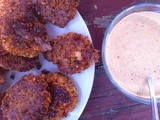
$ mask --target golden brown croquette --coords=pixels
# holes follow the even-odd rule
[[[52,50],[46,52],[46,57],[47,59],[55,64],[57,64],[59,69],[63,72],[67,74],[70,74],[79,73],[90,66],[91,65],[95,62],[97,62],[99,58],[98,50],[94,49],[91,43],[87,37],[80,34],[71,32],[71,33],[60,35],[62,36],[59,36],[51,42],[52,48]]]
[[[72,19],[73,19],[76,14],[76,8],[79,4],[80,1],[78,0],[37,0],[35,4],[35,7],[38,18],[44,23],[46,23],[50,22],[58,26],[63,27]]]

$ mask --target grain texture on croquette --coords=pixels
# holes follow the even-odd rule
[[[32,58],[27,58],[15,55],[12,54],[3,49],[1,45],[0,46],[0,67],[1,67],[7,70],[23,71],[27,71],[31,69],[36,66],[36,65],[38,62],[38,57]]]
[[[31,74],[25,76],[16,84],[9,89],[7,91],[2,101],[2,105],[1,108],[4,120],[9,120],[13,118],[22,120],[27,120],[31,119],[36,120],[36,119],[49,120],[60,120],[64,117],[70,112],[74,109],[78,102],[78,93],[73,83],[67,76],[63,75],[60,73],[51,73],[47,74],[42,74],[38,76]]]
[[[7,70],[1,67],[0,68],[0,85],[5,83],[4,75],[7,71]],[[1,98],[1,93],[0,96]],[[1,100],[0,99],[0,101],[1,101]]]
[[[35,4],[35,7],[38,18],[44,23],[48,23],[50,22],[56,25],[61,27],[65,27],[66,24],[72,19],[73,19],[76,14],[76,8],[79,4],[80,1],[78,0],[37,0]]]
[[[52,48],[52,50],[46,52],[46,58],[50,61],[58,66],[59,70],[60,70],[65,73],[68,74],[80,73],[94,63],[98,61],[99,57],[98,50],[94,49],[91,42],[90,41],[87,37],[77,33],[69,32],[71,33],[61,35],[59,36],[51,42]]]
[[[2,110],[1,109],[1,105],[3,98],[5,94],[6,93],[2,92],[4,93],[0,92],[0,120],[3,120]]]
[[[76,88],[72,81],[66,76],[61,74],[62,73],[50,73],[52,74],[48,74],[47,78],[47,82],[49,86],[48,85],[48,90],[52,95],[52,100],[47,113],[44,117],[45,120],[49,120],[62,119],[64,117],[75,108],[78,103],[78,93]]]
[[[44,25],[43,24],[39,22],[35,16],[34,10],[34,6],[32,2],[32,0],[6,0],[2,3],[4,4],[2,8],[1,9],[0,13],[3,13],[0,18],[0,22],[1,26],[0,31],[1,36],[0,37],[1,41],[0,43],[5,50],[15,55],[31,58],[32,58],[39,55],[40,52],[43,52],[51,49],[51,47],[48,41],[49,41],[48,35]]]
[[[12,120],[13,118],[16,120],[34,120],[38,119],[39,116],[45,112],[50,104],[51,100],[51,95],[47,90],[47,84],[44,80],[45,77],[41,76],[35,76],[32,74],[31,74],[24,76],[19,82],[7,90],[5,95],[2,101],[1,109],[2,109],[3,118],[6,120]]]

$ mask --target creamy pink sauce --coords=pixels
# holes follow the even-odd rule
[[[109,70],[111,74],[114,78],[115,80],[121,87],[129,92],[134,95],[145,98],[149,98],[149,90],[146,78],[150,75],[153,78],[155,87],[156,95],[158,97],[160,97],[160,13],[152,12],[136,12],[138,13],[133,13],[123,18],[113,29],[109,35],[107,41],[107,46],[105,49],[105,53],[107,65]]]

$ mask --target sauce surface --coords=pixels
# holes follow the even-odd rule
[[[126,90],[130,93],[139,97],[148,98],[150,96],[148,87],[147,80],[146,80],[149,75],[153,77],[156,94],[157,97],[160,97],[160,13],[152,12],[147,11],[149,12],[141,12],[133,13],[125,17],[119,22],[116,25],[112,30],[109,35],[107,39],[107,46],[105,49],[105,53],[107,65],[109,70],[111,74],[115,80],[122,88]]]

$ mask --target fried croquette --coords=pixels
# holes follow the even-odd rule
[[[90,66],[92,64],[95,62],[97,62],[99,58],[98,50],[94,49],[91,43],[88,38],[88,37],[83,36],[80,34],[71,32],[71,33],[60,35],[62,36],[59,36],[51,42],[52,48],[52,50],[46,52],[46,58],[53,63],[58,65],[59,70],[67,74],[70,74],[79,73]]]
[[[32,21],[34,18],[34,7],[32,1],[33,0],[1,0],[0,3],[0,8],[1,14],[0,16],[4,17],[5,16],[6,18],[15,19],[22,21]]]
[[[43,23],[47,23],[50,22],[60,27],[65,27],[66,24],[72,19],[73,19],[76,14],[76,8],[79,4],[80,1],[78,0],[37,0],[35,4],[35,8],[37,15]]]
[[[12,54],[5,51],[1,46],[0,44],[0,67],[1,67],[8,70],[23,71],[27,71],[36,66],[38,62],[38,57],[32,58],[27,58],[15,55]]]
[[[25,76],[15,85],[8,89],[2,101],[2,107],[1,105],[2,114],[4,119],[9,120],[13,118],[15,119],[24,120],[32,119],[34,120],[38,119],[45,120],[59,120],[61,119],[74,109],[78,102],[78,94],[76,89],[74,85],[70,79],[60,73],[50,73],[48,74],[42,74],[38,76],[31,74]]]
[[[49,41],[46,30],[42,24],[34,21],[27,23],[20,22],[12,20],[7,20],[3,19],[2,21],[0,18],[1,27],[0,31],[1,35],[1,42],[0,42],[3,48],[7,51],[15,55],[31,58],[32,58],[39,55],[39,53],[43,51],[43,52],[51,49],[51,47],[48,41]]]
[[[63,75],[60,73],[50,73],[52,74],[48,74],[47,78],[47,82],[49,86],[48,85],[48,90],[52,95],[52,101],[50,105],[49,109],[45,118],[47,120],[54,120],[54,118],[62,118],[74,109],[78,102],[78,94],[76,89],[74,85],[71,80],[67,77]]]
[[[31,58],[32,58],[39,55],[40,52],[43,52],[51,49],[51,47],[48,41],[49,41],[49,36],[48,38],[47,32],[44,25],[38,21],[34,14],[33,6],[34,6],[31,0],[8,0],[4,2],[5,9],[0,12],[5,12],[7,13],[2,16],[1,15],[0,22],[1,26],[0,31],[1,37],[0,35],[1,42],[0,42],[3,48],[7,51],[15,55]],[[5,10],[8,8],[12,8],[7,11]]]
[[[47,82],[43,81],[45,80],[45,76],[35,76],[32,74],[31,74],[24,76],[19,82],[7,90],[5,95],[2,101],[1,110],[2,110],[3,118],[6,120],[37,120],[39,116],[45,112],[49,106],[51,102],[51,95],[47,90]]]

